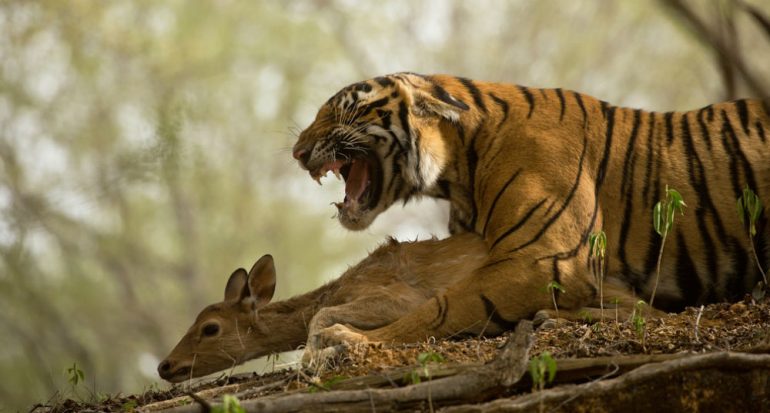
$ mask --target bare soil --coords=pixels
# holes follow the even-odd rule
[[[482,364],[494,359],[506,341],[506,337],[476,338],[440,340],[410,345],[373,345],[351,349],[344,357],[318,377],[297,368],[263,375],[245,374],[229,377],[224,376],[191,386],[183,385],[126,396],[117,395],[93,404],[67,400],[51,405],[36,405],[31,411],[42,412],[106,411],[110,412],[155,411],[193,403],[188,394],[194,393],[202,399],[218,402],[223,394],[235,394],[241,401],[282,393],[329,391],[340,388],[395,387],[420,381],[412,372],[424,372],[423,366],[418,361],[421,354],[437,354],[429,364],[456,365]],[[714,304],[699,308],[688,308],[684,312],[646,321],[646,335],[641,327],[630,320],[616,320],[612,310],[605,310],[605,319],[580,322],[561,320],[550,320],[535,332],[533,348],[529,354],[533,357],[547,351],[556,359],[607,357],[641,354],[705,353],[719,351],[770,352],[770,305],[766,302],[758,304],[748,300],[733,304]]]

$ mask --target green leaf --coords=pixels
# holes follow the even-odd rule
[[[661,212],[662,208],[662,204],[660,201],[655,204],[653,211],[653,220],[654,228],[657,233],[662,236],[663,234],[663,229],[662,214]]]
[[[555,378],[557,367],[555,360],[548,354],[546,359],[545,357],[545,361],[548,371],[548,383],[552,383]]]

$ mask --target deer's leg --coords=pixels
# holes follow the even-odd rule
[[[388,325],[419,306],[426,298],[408,288],[398,285],[385,290],[380,294],[364,296],[345,304],[321,309],[313,318],[308,327],[308,339],[302,359],[304,365],[318,368],[323,367],[328,359],[336,358],[350,344],[364,343],[368,341],[365,336],[361,335],[358,331],[375,329]]]

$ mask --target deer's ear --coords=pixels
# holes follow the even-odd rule
[[[248,275],[244,268],[239,268],[232,273],[225,287],[224,300],[226,301],[240,299],[247,293],[247,281]]]
[[[274,263],[272,256],[268,254],[263,256],[257,261],[249,272],[248,277],[248,285],[249,295],[258,305],[263,305],[271,301],[274,293],[276,280],[276,273]]]

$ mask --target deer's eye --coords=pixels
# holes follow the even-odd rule
[[[219,325],[214,323],[212,323],[204,326],[202,330],[203,335],[208,337],[215,336],[219,331]]]

